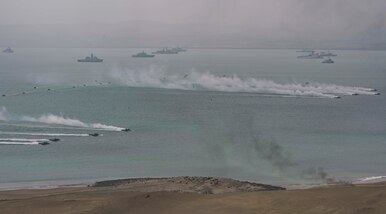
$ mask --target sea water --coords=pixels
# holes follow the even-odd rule
[[[15,48],[15,54],[0,53],[0,96],[0,116],[0,187],[5,188],[82,183],[108,179],[136,177],[163,177],[188,175],[225,177],[286,186],[295,185],[318,184],[335,181],[356,181],[361,178],[386,175],[386,67],[386,51],[334,51],[338,56],[334,58],[335,64],[322,64],[321,60],[299,59],[295,50],[264,50],[192,49],[176,55],[158,55],[153,58],[131,58],[141,49],[31,49]],[[103,63],[78,63],[76,59],[84,57],[91,53],[104,59]],[[38,144],[52,138],[61,139],[46,146]],[[130,128],[130,132],[122,132],[123,128]],[[93,132],[101,135],[96,137],[90,136]],[[144,49],[149,52],[156,49]]]

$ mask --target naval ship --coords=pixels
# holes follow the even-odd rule
[[[3,49],[3,53],[14,53],[14,50],[9,47],[4,50]]]
[[[162,49],[151,53],[154,54],[178,54],[178,52],[167,48],[164,48]]]
[[[335,62],[333,60],[329,58],[329,59],[322,61],[322,63],[331,64]]]
[[[89,56],[85,57],[87,58],[81,59],[76,60],[79,62],[103,62],[103,59],[101,59],[95,56],[91,53],[91,54],[90,58]]]
[[[142,52],[132,55],[132,57],[139,58],[151,58],[155,56],[155,55],[145,53],[147,52],[142,51]]]
[[[337,55],[338,54],[334,54],[328,51],[326,54],[326,52],[322,52],[318,55],[325,57],[336,57]]]
[[[179,47],[174,47],[176,48],[172,48],[171,50],[177,52],[186,52],[187,50],[183,48]]]
[[[311,52],[307,55],[298,56],[297,58],[302,59],[320,59],[324,57],[322,56],[318,53],[315,53],[314,51],[312,52]]]

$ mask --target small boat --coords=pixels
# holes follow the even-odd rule
[[[155,55],[145,53],[147,52],[142,51],[142,52],[132,55],[132,57],[137,58],[151,58],[155,56]]]
[[[92,133],[88,135],[90,136],[97,137],[101,135],[98,133]]]
[[[120,131],[127,132],[131,131],[132,130],[128,128],[125,128]]]
[[[49,141],[56,142],[60,141],[60,139],[58,138],[51,138],[53,139],[49,139]]]
[[[3,53],[14,53],[14,50],[9,47],[4,50],[3,49]]]
[[[43,146],[51,144],[50,143],[45,141],[43,142],[39,142],[39,145],[43,145]]]
[[[330,64],[334,63],[335,62],[331,59],[327,59],[321,62],[323,63]]]
[[[79,59],[76,61],[81,62],[103,62],[103,59],[101,59],[95,56],[91,53],[91,56],[87,56],[87,57],[83,59]]]

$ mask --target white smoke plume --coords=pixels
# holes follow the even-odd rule
[[[193,70],[188,73],[182,75],[170,74],[154,67],[150,67],[149,69],[139,70],[125,70],[115,69],[110,73],[111,77],[130,87],[145,87],[171,89],[190,90],[222,91],[225,92],[244,92],[262,94],[270,94],[290,96],[303,97],[337,98],[342,95],[377,95],[379,94],[375,89],[360,87],[341,86],[333,84],[310,83],[308,82],[302,84],[296,83],[281,84],[270,80],[251,78],[241,78],[236,75],[226,76],[218,76],[208,72],[204,73],[200,73]]]

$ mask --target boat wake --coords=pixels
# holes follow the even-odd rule
[[[52,140],[48,139],[35,139],[17,138],[0,138],[0,145],[33,145],[50,144],[48,143]]]
[[[47,142],[51,140],[49,139],[34,139],[18,138],[0,138],[0,142],[8,142],[6,141],[11,142]]]
[[[61,125],[71,127],[75,127],[86,128],[95,130],[112,131],[123,131],[127,130],[126,128],[118,127],[117,126],[107,125],[99,123],[86,123],[81,121],[77,119],[69,118],[52,114],[44,114],[38,117],[25,116],[21,116],[15,115],[8,113],[6,108],[2,107],[1,109],[0,107],[0,120],[7,121],[18,121],[31,122],[48,124],[57,125]]]
[[[60,137],[62,136],[67,137],[65,136],[72,137],[88,137],[91,135],[89,134],[82,134],[64,133],[46,133],[28,132],[0,132],[0,134],[5,135],[16,135],[33,136],[45,136]]]
[[[36,141],[27,141],[29,142],[23,141],[0,141],[0,145],[40,145],[40,142]]]
[[[218,76],[208,72],[206,73],[200,73],[193,71],[183,75],[170,74],[158,69],[153,68],[146,70],[128,70],[124,71],[114,68],[110,75],[115,79],[128,86],[133,87],[146,87],[170,89],[191,90],[221,91],[226,92],[244,92],[266,94],[287,95],[291,96],[304,97],[339,98],[343,95],[380,95],[375,89],[360,87],[341,86],[333,84],[309,83],[311,82],[301,83],[280,84],[270,80],[250,78],[241,78],[236,75],[228,76]]]

